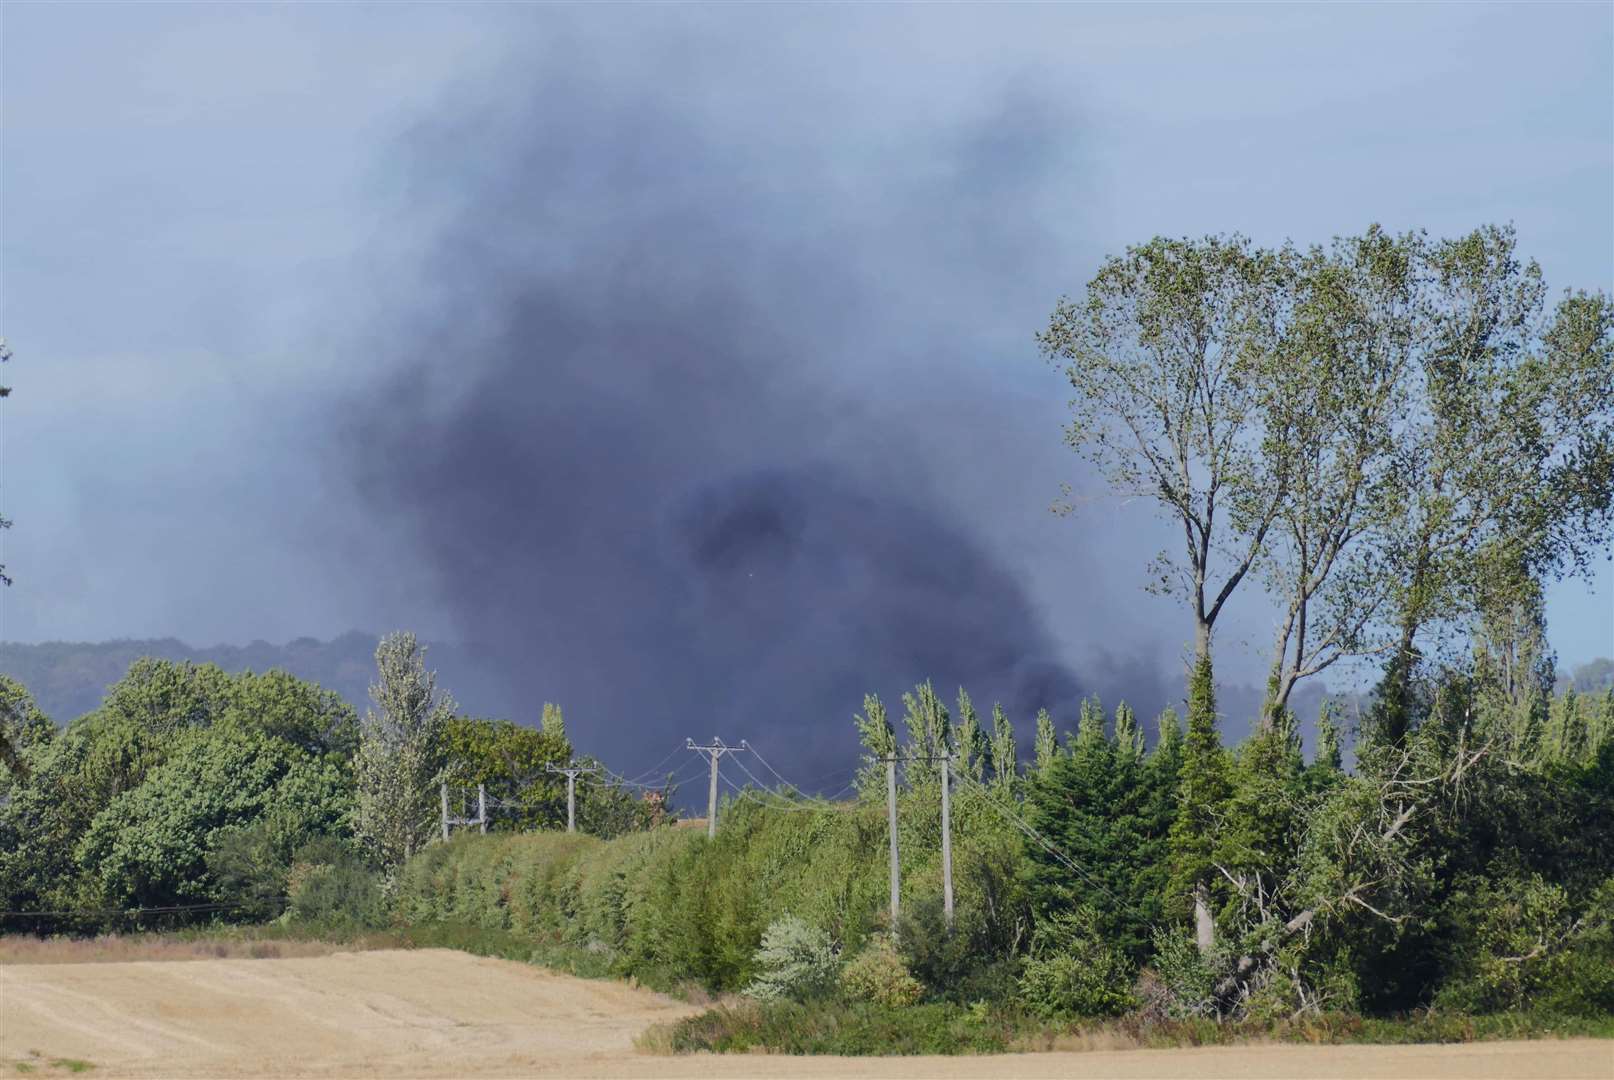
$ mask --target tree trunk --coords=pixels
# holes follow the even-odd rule
[[[1207,954],[1215,947],[1215,931],[1214,922],[1209,908],[1208,889],[1202,884],[1195,887],[1193,898],[1196,939],[1197,946],[1202,955]]]
[[[1196,664],[1201,660],[1209,657],[1210,653],[1211,627],[1210,623],[1200,617],[1196,620],[1195,633],[1195,647],[1194,660]]]

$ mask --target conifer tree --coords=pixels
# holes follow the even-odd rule
[[[1180,719],[1175,709],[1167,706],[1156,719],[1157,733],[1156,755],[1165,755],[1175,758],[1180,765],[1183,735]]]
[[[1083,701],[1078,728],[1067,753],[1056,753],[1027,788],[1026,810],[1031,824],[1082,869],[1078,872],[1038,846],[1027,846],[1027,857],[1033,864],[1030,887],[1035,908],[1045,915],[1078,907],[1092,910],[1102,937],[1140,962],[1146,954],[1152,924],[1160,915],[1158,882],[1151,879],[1151,871],[1161,863],[1163,836],[1151,835],[1149,791],[1140,760],[1105,736],[1103,709],[1096,697]]]
[[[1130,758],[1134,761],[1141,761],[1145,754],[1145,737],[1132,708],[1123,701],[1118,706],[1116,712],[1114,739],[1119,753]]]
[[[1105,719],[1100,699],[1095,695],[1081,701],[1075,747],[1094,746],[1105,742]]]
[[[1211,663],[1207,655],[1196,661],[1189,684],[1187,731],[1179,775],[1177,815],[1172,825],[1169,844],[1171,872],[1168,886],[1174,908],[1191,905],[1195,927],[1195,939],[1203,953],[1214,948],[1214,930],[1210,902],[1215,873],[1212,861],[1221,809],[1228,796],[1227,765],[1217,730]]]
[[[1177,817],[1179,780],[1183,757],[1183,737],[1179,718],[1175,710],[1168,707],[1157,718],[1157,743],[1144,762],[1144,780],[1147,794],[1144,813],[1154,858],[1143,873],[1143,883],[1155,899],[1155,910],[1164,913],[1170,909],[1167,887],[1170,869],[1167,847],[1172,826]]]

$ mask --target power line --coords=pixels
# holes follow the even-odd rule
[[[751,752],[748,745],[743,738],[737,746],[726,745],[720,737],[714,736],[712,744],[696,744],[691,738],[686,738],[686,749],[700,753],[709,759],[710,767],[709,801],[707,822],[709,839],[715,837],[717,814],[717,800],[719,773],[719,760],[724,756],[742,752]]]
[[[959,777],[981,789],[985,802],[995,810],[1009,820],[1027,836],[1034,840],[1064,865],[1094,888],[1119,905],[1125,903],[1088,871],[1081,866],[1038,830],[1013,811],[1000,804],[987,786],[969,775],[960,773]]]
[[[648,777],[658,773],[661,768],[680,754],[687,751],[687,746],[676,746],[670,753],[654,766],[632,779],[611,774],[624,783],[639,786],[645,786],[638,783]]]
[[[822,799],[803,799],[799,802],[790,800],[776,791],[766,788],[741,788],[728,775],[720,773],[721,778],[737,795],[736,801],[747,800],[764,809],[792,812],[820,813],[825,812],[843,813],[856,809]],[[850,784],[836,795],[852,790]]]

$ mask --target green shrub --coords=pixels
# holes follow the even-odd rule
[[[1170,1019],[1186,1019],[1211,1015],[1216,1012],[1215,991],[1216,973],[1194,944],[1179,927],[1164,926],[1156,929],[1154,935],[1153,972],[1163,992],[1159,1010]]]
[[[754,959],[757,973],[745,993],[763,1002],[785,999],[800,1000],[821,995],[835,984],[839,963],[833,944],[827,934],[794,916],[786,915],[772,923],[764,933]]]
[[[946,1004],[925,1004],[896,1008],[864,1002],[846,1003],[820,999],[806,1003],[783,1001],[717,1008],[650,1031],[640,1042],[645,1048],[675,1053],[709,1052],[738,1053],[761,1051],[792,1054],[895,1055],[989,1053],[1007,1050],[1009,1031],[982,1013]]]
[[[1536,876],[1523,880],[1483,881],[1451,904],[1465,915],[1455,943],[1453,969],[1435,1000],[1437,1005],[1450,1010],[1485,1013],[1534,1007],[1561,1014],[1600,1015],[1614,1014],[1614,877],[1603,883],[1578,912],[1571,908],[1565,889]]]
[[[961,1003],[983,1000],[1009,1000],[1013,996],[1019,960],[1012,952],[998,950],[981,932],[981,924],[961,908],[953,927],[948,927],[941,896],[922,896],[909,903],[903,911],[898,946],[907,967],[933,998]]]
[[[886,934],[871,938],[865,948],[841,970],[839,981],[842,992],[847,998],[893,1008],[914,1005],[923,996],[924,988],[909,972],[898,950]]]
[[[348,844],[334,838],[321,838],[305,845],[295,854],[287,879],[290,917],[295,921],[316,926],[364,928],[382,926],[386,920],[380,873],[370,865]]]
[[[1091,909],[1083,907],[1070,912],[1061,912],[1040,923],[1035,931],[1032,956],[1026,961],[1019,982],[1019,998],[1032,1013],[1044,1017],[1119,1015],[1135,1002],[1129,990],[1132,975],[1123,957],[1098,938],[1097,917]]]

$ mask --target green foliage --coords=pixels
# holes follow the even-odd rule
[[[992,758],[993,770],[993,786],[1001,795],[1011,795],[1018,776],[1018,754],[1013,726],[1000,704],[993,704]]]
[[[297,850],[287,870],[285,887],[291,916],[300,924],[326,930],[360,929],[383,926],[386,920],[381,877],[352,844],[335,837],[324,837],[312,841]]]
[[[922,984],[928,997],[948,1001],[1003,1000],[1012,992],[1013,981],[1020,960],[993,931],[997,928],[962,911],[952,928],[947,925],[941,896],[927,895],[908,901],[903,910],[897,944],[905,967]]]
[[[435,673],[426,670],[423,651],[412,633],[396,633],[383,638],[376,651],[378,676],[370,691],[376,709],[366,713],[354,766],[358,801],[354,831],[385,868],[394,868],[423,846],[439,829],[439,785],[444,779],[447,764],[445,730],[455,711],[452,699],[437,690]]]
[[[1170,877],[1167,886],[1166,914],[1174,916],[1184,913],[1191,898],[1208,894],[1217,877],[1212,860],[1221,821],[1221,809],[1229,794],[1228,763],[1217,732],[1217,719],[1210,657],[1201,655],[1196,662],[1189,684],[1188,721],[1178,776],[1178,805],[1168,839]]]
[[[968,693],[960,686],[957,704],[958,722],[953,741],[960,756],[957,768],[981,783],[993,766],[992,741],[983,728],[978,714]]]
[[[266,847],[288,854],[307,839],[346,828],[353,807],[350,783],[335,765],[312,758],[283,740],[223,725],[214,730],[189,732],[138,788],[118,795],[90,822],[73,857],[105,904],[136,907],[225,899],[208,870],[207,859],[221,832],[248,823],[261,823]]]
[[[540,729],[543,734],[548,736],[552,739],[569,744],[564,718],[560,706],[554,703],[545,702],[542,708]]]
[[[548,771],[549,766],[564,766],[571,760],[572,748],[564,735],[564,726],[547,721],[542,730],[519,726],[509,721],[454,717],[444,724],[443,736],[449,784],[466,790],[483,784],[487,795],[500,809],[491,819],[491,829],[523,831],[547,827],[564,827],[566,820],[565,779]]]
[[[1046,709],[1041,709],[1035,719],[1034,744],[1034,767],[1036,774],[1041,775],[1053,764],[1058,752],[1057,737],[1053,721]]]
[[[1341,729],[1335,717],[1335,707],[1332,701],[1325,698],[1321,705],[1317,723],[1318,739],[1318,746],[1314,756],[1314,766],[1332,773],[1340,773],[1343,768],[1343,755],[1341,743]]]
[[[890,935],[881,934],[870,937],[864,949],[841,969],[839,980],[840,990],[851,1001],[865,1001],[891,1008],[898,1008],[916,1004],[924,995],[924,986],[910,973]]]
[[[1089,907],[1075,907],[1040,920],[1019,981],[1019,997],[1030,1011],[1045,1018],[1118,1015],[1132,1005],[1131,970],[1121,953],[1111,946],[1096,913]]]
[[[919,788],[939,783],[940,758],[952,750],[952,732],[946,708],[928,680],[903,696],[905,711],[904,721],[908,734],[908,745],[904,753],[903,772],[910,787]]]
[[[1294,856],[1309,815],[1311,796],[1304,782],[1303,764],[1297,744],[1284,730],[1271,729],[1254,734],[1236,752],[1226,800],[1221,807],[1221,826],[1213,848],[1213,860],[1224,883],[1228,884],[1228,915],[1236,910],[1241,924],[1257,919],[1263,898],[1275,894],[1292,873]]]
[[[1156,927],[1153,937],[1154,948],[1151,967],[1155,982],[1162,994],[1155,1007],[1167,1018],[1180,1019],[1216,1015],[1218,1011],[1216,988],[1219,957],[1213,952],[1208,954],[1198,949],[1193,942],[1171,927]]]
[[[793,915],[786,915],[770,923],[752,960],[757,973],[745,992],[760,1001],[803,1000],[825,994],[835,985],[839,966],[835,948],[828,935]]]
[[[1104,718],[1096,700],[1083,703],[1079,732],[1068,753],[1057,755],[1027,786],[1025,805],[1026,820],[1058,848],[1058,856],[1039,844],[1026,846],[1027,879],[1035,910],[1043,920],[1062,910],[1086,908],[1097,918],[1104,934],[1127,956],[1142,959],[1151,927],[1161,916],[1159,871],[1164,861],[1167,822],[1159,817],[1159,800],[1131,733],[1123,746],[1104,737]],[[1066,860],[1073,861],[1081,870],[1073,873]],[[1169,785],[1163,794],[1168,801],[1173,792]],[[1118,730],[1125,730],[1118,713]]]
[[[867,1002],[816,1001],[808,1004],[781,1001],[716,1008],[651,1032],[641,1045],[673,1053],[715,1052],[850,1055],[923,1055],[1003,1052],[1012,1030],[981,1011],[943,1004],[888,1006]]]
[[[312,836],[351,829],[352,785],[347,769],[354,742],[353,711],[333,695],[280,673],[227,675],[216,667],[149,659],[134,663],[125,677],[109,689],[105,705],[57,732],[33,716],[23,748],[29,773],[0,799],[0,900],[8,910],[85,911],[83,915],[54,916],[30,923],[35,929],[103,926],[105,907],[229,901],[226,913],[248,918],[278,909],[285,866],[296,846]]]
[[[6,791],[15,779],[26,778],[27,770],[26,753],[29,748],[54,736],[56,730],[48,718],[39,710],[32,696],[22,684],[7,676],[0,674],[0,768],[0,792]]]
[[[866,796],[884,796],[887,784],[886,760],[895,755],[897,746],[895,730],[878,695],[865,695],[864,711],[854,719],[863,753],[862,762],[857,779],[857,786],[860,793]]]

